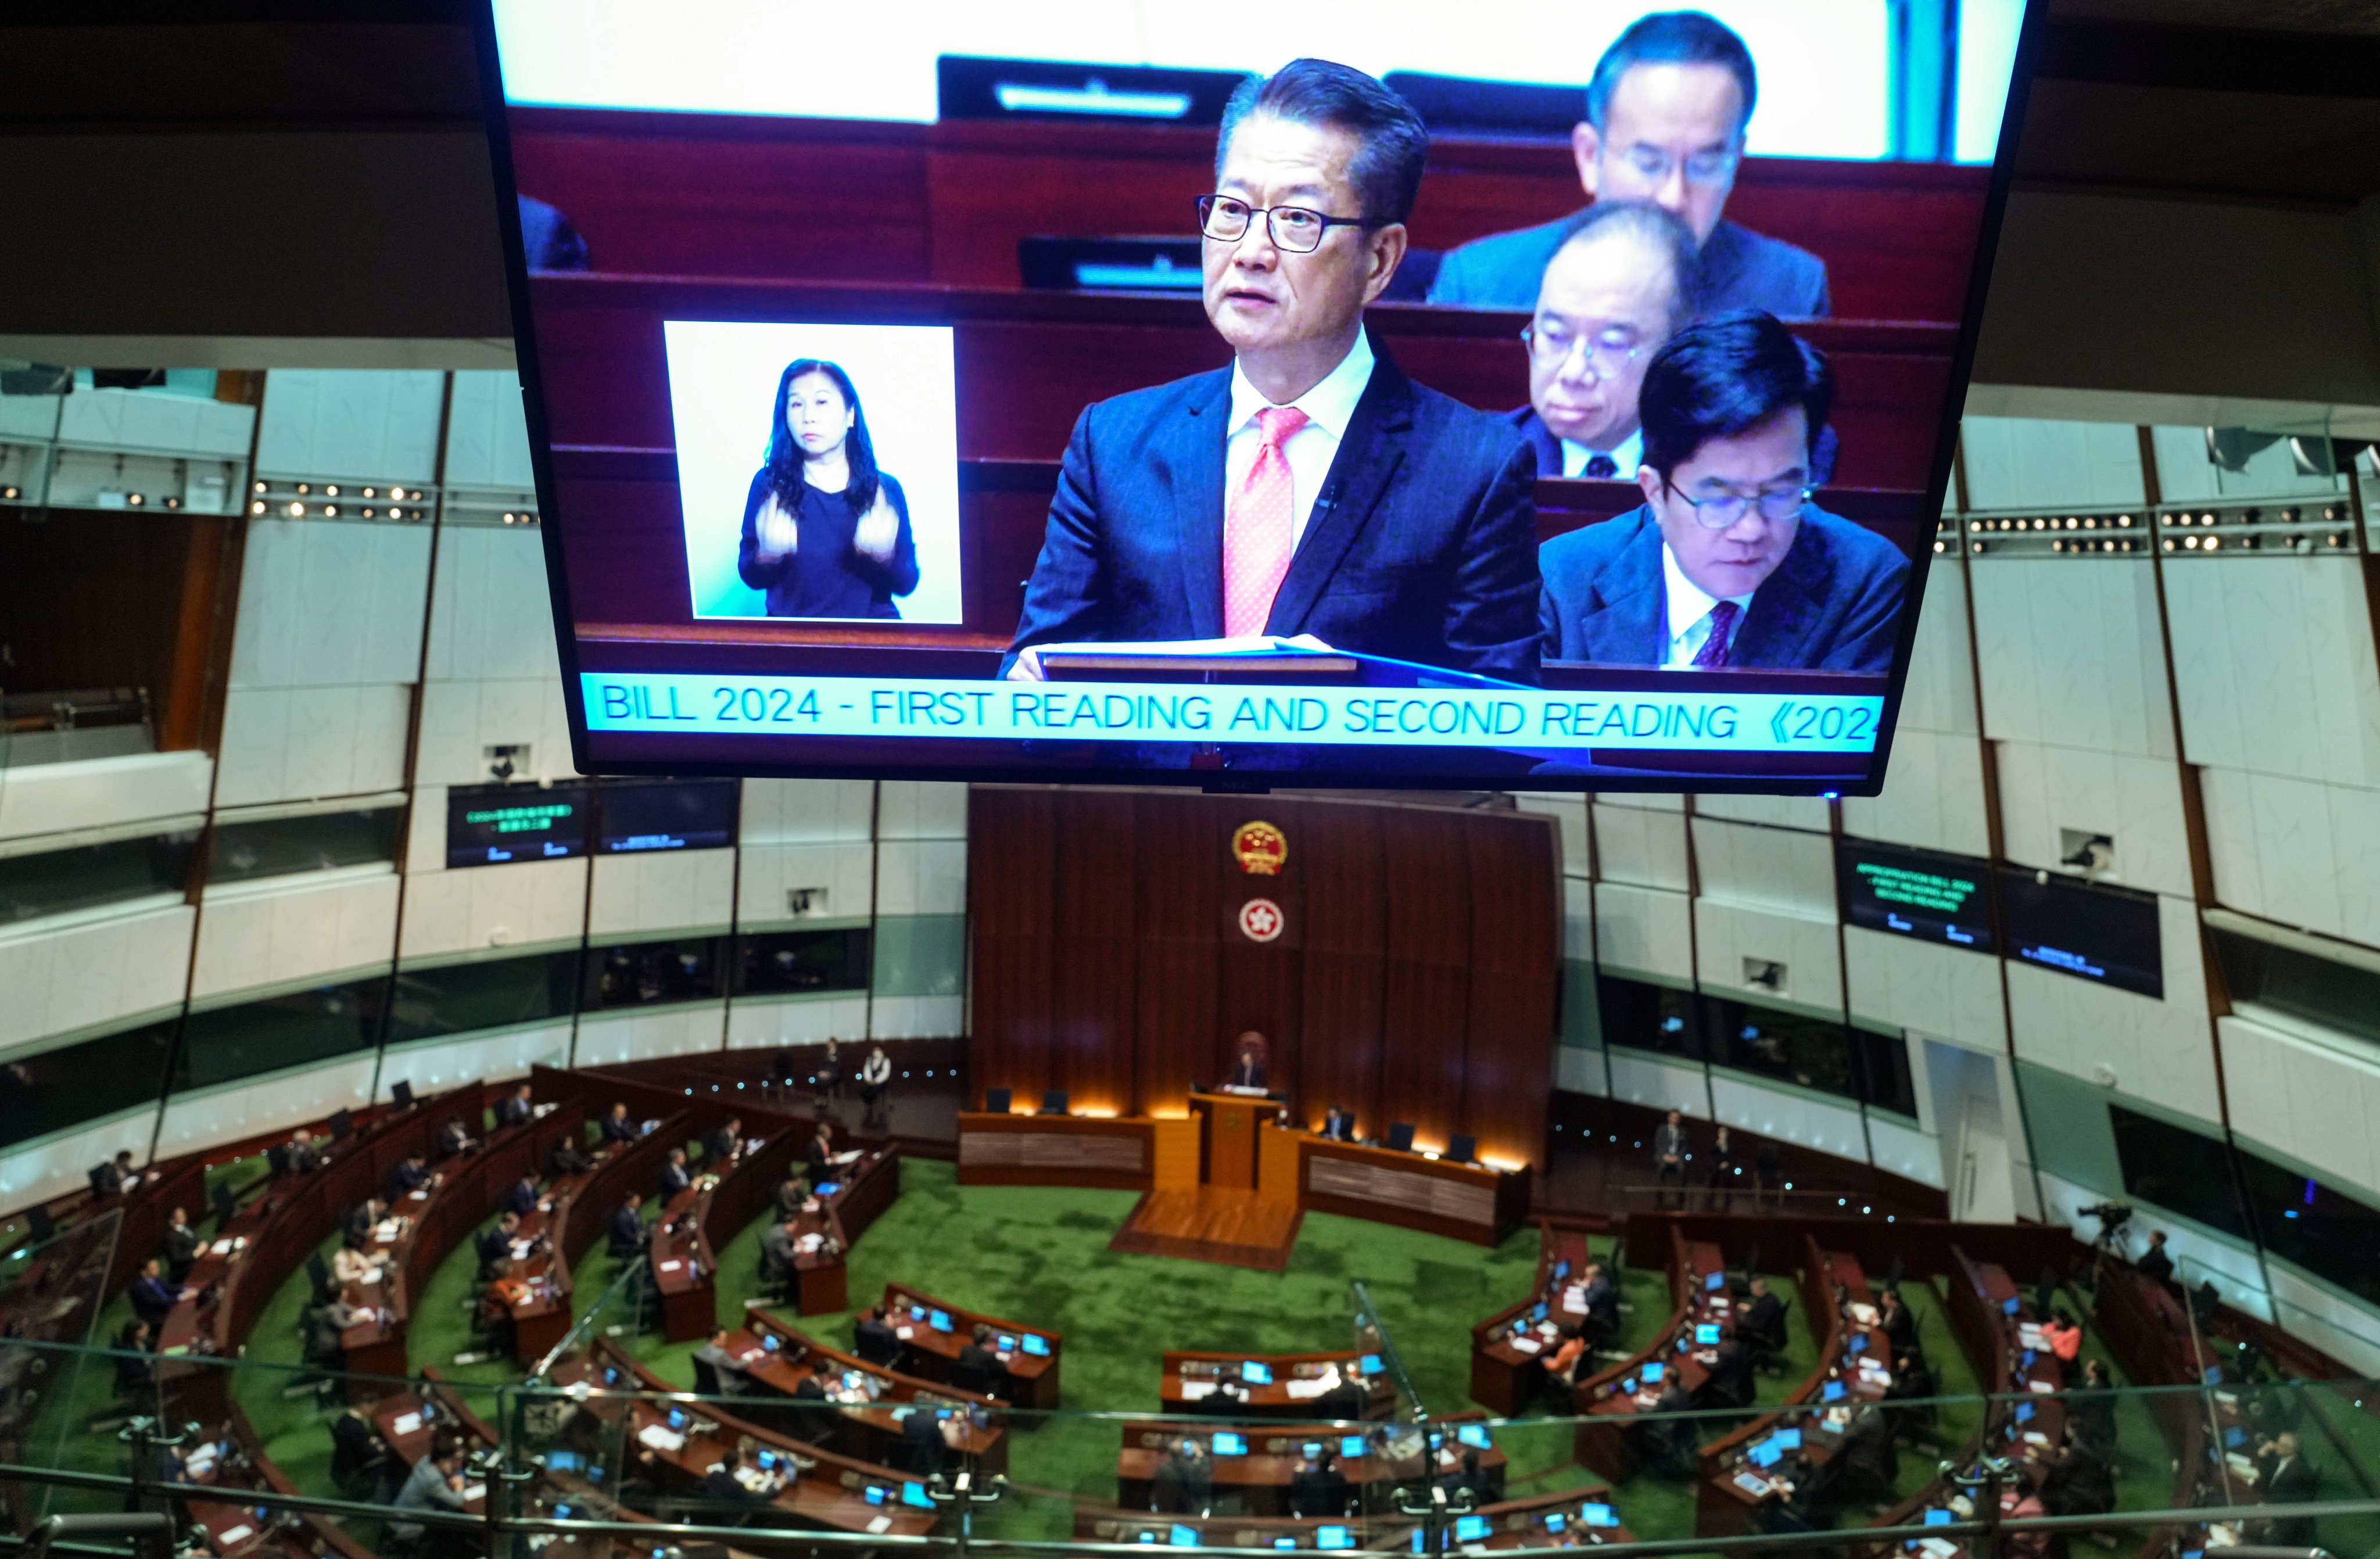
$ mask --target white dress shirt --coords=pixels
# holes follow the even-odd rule
[[[1711,613],[1720,598],[1713,598],[1684,575],[1666,540],[1662,546],[1662,562],[1665,583],[1666,610],[1664,652],[1660,664],[1663,669],[1689,668],[1708,639],[1712,628]],[[1728,646],[1730,650],[1743,627],[1755,592],[1729,598],[1739,609],[1729,633]]]
[[[1640,428],[1611,450],[1598,450],[1566,438],[1560,441],[1563,458],[1562,477],[1573,480],[1583,478],[1588,461],[1597,454],[1606,454],[1613,460],[1617,469],[1615,475],[1606,480],[1634,481],[1642,460],[1643,433]]]
[[[1292,549],[1302,543],[1314,501],[1330,470],[1349,423],[1372,374],[1376,358],[1360,328],[1352,349],[1330,373],[1290,405],[1305,412],[1309,420],[1281,444],[1292,477]],[[1236,360],[1232,371],[1226,453],[1225,508],[1255,463],[1262,440],[1256,414],[1272,405],[1250,382]]]

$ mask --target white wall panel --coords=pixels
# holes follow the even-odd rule
[[[876,872],[878,910],[880,916],[965,913],[966,849],[964,841],[929,838],[879,843]]]
[[[878,837],[888,840],[964,840],[967,834],[967,786],[959,783],[884,781],[881,785],[877,824]]]
[[[872,907],[873,848],[864,843],[745,845],[741,850],[736,917],[739,925],[747,926],[786,920],[790,915],[788,894],[790,890],[824,889],[826,895],[823,907],[813,907],[812,914],[837,921],[870,915]]]
[[[1849,980],[1849,1009],[1852,1016],[1949,1041],[1998,1055],[2006,1049],[2006,1018],[1998,958],[1897,935],[1846,925],[1842,933]]]
[[[1868,1151],[1861,1115],[1857,1106],[1833,1104],[1798,1093],[1765,1087],[1717,1067],[1710,1075],[1710,1092],[1717,1121],[1732,1127],[1787,1141],[1860,1163],[1867,1162]]]
[[[476,1038],[434,1040],[388,1050],[382,1066],[375,1100],[386,1102],[397,1081],[409,1082],[417,1097],[424,1097],[473,1081],[526,1078],[534,1065],[566,1066],[572,1039],[572,1023],[566,1020],[514,1029]]]
[[[1930,566],[1898,725],[1900,733],[1914,728],[1943,734],[1975,735],[1980,731],[1964,559],[1938,555]]]
[[[267,890],[217,891],[201,905],[190,989],[193,999],[259,986],[386,964],[395,953],[400,880],[393,871],[379,876],[319,884],[299,878]]]
[[[541,539],[535,528],[449,525],[439,528],[437,568],[431,586],[426,676],[432,680],[559,679],[559,669]]]
[[[609,1066],[629,1061],[721,1050],[723,1032],[722,1004],[708,1003],[652,1010],[638,1010],[582,1015],[578,1021],[574,1065],[581,1067]]]
[[[869,1012],[869,1035],[876,1040],[895,1040],[955,1037],[964,1034],[965,1001],[961,996],[879,996],[874,999]]]
[[[1691,900],[1684,895],[1602,881],[1595,888],[1597,955],[1602,967],[1616,972],[1647,973],[1683,982],[1694,979]]]
[[[862,993],[771,999],[742,999],[730,1003],[727,1028],[729,1048],[745,1049],[824,1043],[829,1038],[850,1042],[867,1034],[869,1002]]]
[[[1978,509],[2093,510],[2143,505],[2145,494],[2137,429],[2131,424],[1972,417],[1963,419],[1961,451],[1970,505]]]
[[[1561,956],[1566,959],[1591,962],[1595,956],[1594,925],[1594,886],[1588,879],[1565,877],[1563,884],[1564,920]]]
[[[1602,880],[1684,893],[1689,883],[1685,820],[1682,809],[1675,810],[1652,810],[1597,798],[1592,809],[1597,873]]]
[[[516,372],[501,370],[455,372],[448,417],[444,481],[450,486],[530,490],[534,484],[521,391]]]
[[[1761,999],[1777,996],[1799,1005],[1842,1011],[1844,1001],[1837,923],[1833,918],[1801,917],[1702,897],[1694,902],[1698,980],[1705,990]],[[1787,973],[1783,988],[1752,987],[1744,981],[1744,960],[1786,964]]]
[[[195,912],[186,904],[55,932],[0,935],[0,1051],[11,1050],[47,1036],[109,1023],[121,1017],[178,1005],[183,999]]]
[[[79,388],[58,403],[57,439],[62,442],[114,449],[204,457],[237,461],[247,458],[257,409],[244,404],[141,390]]]
[[[1969,563],[1974,603],[1976,648],[1982,675],[1984,728],[1995,738],[2060,744],[2145,757],[2171,758],[2175,750],[2153,569],[2147,559],[1981,558]]]
[[[129,1148],[138,1161],[145,1162],[156,1114],[154,1102],[0,1152],[0,1202],[12,1209],[55,1199],[87,1187],[89,1168]]]
[[[731,849],[708,849],[594,857],[588,918],[589,937],[599,939],[699,928],[725,928],[732,920],[735,855]]]
[[[2073,871],[2061,865],[2064,831],[2107,835],[2115,841],[2115,868],[2103,880],[2132,887],[2187,896],[2192,889],[2179,768],[2171,761],[2066,747],[2006,740],[1996,745],[2004,856],[2012,862],[2051,871]]]
[[[14,838],[204,812],[214,772],[209,756],[192,749],[15,767],[0,763],[0,838]]]
[[[2380,945],[2380,791],[2212,766],[2200,772],[2215,890],[2220,903],[2251,914],[2373,945]]]
[[[398,957],[410,959],[506,946],[526,946],[578,939],[585,926],[589,861],[582,858],[414,874],[406,879]]]
[[[787,843],[866,842],[871,837],[875,786],[872,782],[762,779],[751,778],[743,782],[740,837],[744,844]]]
[[[2111,1068],[2119,1090],[2204,1122],[2221,1123],[2196,913],[2187,901],[2160,897],[2164,1000],[2157,1000],[2010,960],[2007,964],[2010,1023],[2018,1055],[2078,1078],[2093,1078],[2096,1067]]]
[[[2169,562],[2165,570],[2168,610],[2188,630],[2173,634],[2176,678],[2189,758],[2195,762],[2361,786],[2380,785],[2380,671],[2375,671],[2372,618],[2360,566],[2352,557],[2242,556]]]
[[[2207,502],[2226,503],[2270,497],[2344,497],[2340,478],[2299,473],[2287,441],[2275,441],[2249,456],[2241,471],[2224,470],[2211,461],[2203,426],[2160,426],[2151,429],[2161,494],[2167,504]]]
[[[368,1052],[357,1057],[274,1075],[200,1093],[174,1096],[165,1108],[156,1152],[161,1159],[322,1120],[341,1108],[358,1109],[367,1104],[376,1057]]]
[[[414,682],[419,673],[431,533],[430,526],[264,518],[250,520],[243,562],[230,679],[232,688],[311,687]]]
[[[1676,1109],[1691,1116],[1707,1119],[1713,1106],[1702,1067],[1670,1063],[1641,1052],[1614,1047],[1609,1054],[1612,1097],[1658,1111]],[[1652,1176],[1654,1169],[1648,1139],[1642,1166],[1646,1179]],[[1625,1152],[1625,1144],[1612,1151]]]
[[[1552,818],[1558,833],[1562,871],[1566,876],[1585,877],[1592,873],[1586,798],[1583,796],[1520,793],[1514,797],[1518,810]]]
[[[1829,804],[1822,798],[1743,795],[1698,795],[1694,798],[1694,815],[1828,834],[1831,827]]]
[[[1692,822],[1698,888],[1703,896],[1792,914],[1833,919],[1838,909],[1832,842],[1826,834],[1726,822],[1696,815]]]
[[[1554,1087],[1560,1090],[1595,1097],[1603,1097],[1609,1094],[1604,1050],[1573,1046],[1556,1046]]]
[[[403,762],[411,714],[412,688],[404,686],[231,688],[226,695],[220,773],[215,787],[215,804],[222,807],[384,792],[403,785]]]
[[[430,681],[424,686],[421,726],[415,775],[417,782],[453,786],[488,783],[491,778],[484,749],[497,745],[531,747],[528,765],[515,764],[519,778],[556,781],[577,777],[570,752],[567,718],[557,677],[476,681]]]
[[[2309,1165],[2357,1190],[2368,1201],[2380,1193],[2380,1062],[2353,1051],[2344,1037],[2335,1048],[2246,1016],[2228,1015],[2217,1018],[2230,1122],[2238,1135]]]
[[[1885,786],[1876,798],[1846,797],[1841,803],[1845,833],[1853,836],[1982,858],[1989,853],[1989,829],[1984,781],[1985,746],[1973,735],[1949,735],[1913,728],[1904,722],[1895,734]]]
[[[1866,1123],[1873,1163],[1879,1169],[1940,1190],[1946,1188],[1939,1139],[1894,1118],[1871,1113]]]
[[[335,370],[275,370],[268,374],[255,462],[259,475],[427,483],[435,479],[438,429],[446,375],[437,371]]]

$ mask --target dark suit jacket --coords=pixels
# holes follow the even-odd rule
[[[739,1145],[737,1139],[723,1126],[714,1131],[705,1139],[706,1163],[720,1162],[733,1156]]]
[[[178,1290],[163,1280],[143,1275],[134,1282],[128,1289],[128,1297],[137,1316],[150,1323],[153,1334],[170,1314],[178,1301]]]
[[[1740,309],[1762,309],[1785,319],[1824,317],[1831,311],[1824,261],[1796,247],[1721,220],[1700,249],[1699,308],[1706,315]],[[1534,310],[1546,267],[1585,214],[1584,209],[1549,224],[1483,238],[1447,253],[1427,293],[1431,303],[1487,309]]]
[[[535,1189],[522,1182],[516,1182],[507,1194],[502,1210],[509,1210],[525,1219],[536,1212],[539,1199]]]
[[[659,1172],[658,1182],[662,1196],[665,1199],[687,1188],[692,1179],[686,1168],[674,1163],[663,1163]]]
[[[611,1249],[615,1256],[624,1256],[642,1248],[647,1234],[646,1225],[637,1211],[624,1205],[613,1212],[609,1222],[608,1234]]]
[[[1534,683],[1537,646],[1523,619],[1533,578],[1534,465],[1503,420],[1414,384],[1375,343],[1376,364],[1279,591],[1265,630],[1275,635],[1311,634],[1338,648]],[[1012,652],[1042,644],[1090,640],[1177,640],[1219,637],[1222,631],[1222,540],[1231,370],[1222,369],[1102,401],[1086,409],[1075,426]]]
[[[1231,1086],[1263,1088],[1268,1084],[1268,1073],[1266,1066],[1260,1061],[1244,1063],[1235,1062],[1226,1081]]]
[[[1888,671],[1909,573],[1906,558],[1884,538],[1811,505],[1805,508],[1794,541],[1784,560],[1755,593],[1729,655],[1730,666],[1885,674]],[[1635,511],[1553,538],[1542,547],[1544,658],[1641,666],[1658,665],[1667,627],[1661,532],[1648,505]]]
[[[1747,1337],[1773,1346],[1781,1346],[1784,1341],[1782,1323],[1783,1312],[1781,1302],[1775,1294],[1754,1297],[1742,1318],[1739,1328]]]
[[[532,1118],[533,1109],[531,1104],[516,1097],[509,1097],[499,1102],[493,1109],[496,1120],[499,1126],[513,1126],[522,1124]]]
[[[880,1321],[865,1321],[856,1324],[854,1353],[868,1361],[891,1366],[900,1358],[904,1346],[892,1326]]]
[[[2301,1453],[2283,1467],[2276,1456],[2269,1454],[2256,1458],[2258,1491],[2265,1502],[2275,1504],[2310,1503],[2321,1498],[2319,1474]]]
[[[614,1143],[633,1141],[638,1134],[638,1123],[628,1119],[616,1119],[607,1114],[600,1123],[602,1139],[608,1143]]]
[[[1352,1142],[1355,1140],[1355,1132],[1353,1115],[1342,1114],[1334,1120],[1327,1118],[1320,1135],[1326,1139]]]
[[[1535,457],[1536,475],[1541,478],[1560,479],[1563,473],[1564,453],[1560,440],[1544,421],[1534,407],[1525,405],[1506,415],[1506,419]]]

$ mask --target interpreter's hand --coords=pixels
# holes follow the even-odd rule
[[[765,497],[755,518],[756,550],[760,562],[773,562],[797,552],[798,531],[795,518],[784,510],[775,493],[771,493]]]
[[[890,562],[895,549],[898,533],[898,515],[880,491],[868,513],[859,520],[855,531],[854,545],[856,550],[880,563]]]

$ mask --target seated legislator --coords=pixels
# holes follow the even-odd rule
[[[1094,404],[1075,422],[1005,676],[1038,677],[1038,646],[1088,641],[1163,641],[1263,635],[1306,636],[1335,648],[1533,683],[1537,644],[1523,621],[1533,579],[1534,463],[1505,422],[1415,384],[1366,337],[1363,310],[1387,288],[1407,250],[1407,227],[1427,153],[1427,132],[1410,106],[1371,77],[1326,60],[1301,59],[1236,91],[1222,121],[1216,192],[1200,200],[1205,311],[1235,356],[1234,365]]]
[[[1547,266],[1532,322],[1524,334],[1529,359],[1530,404],[1510,415],[1536,456],[1540,478],[1633,481],[1641,463],[1642,443],[1637,400],[1646,366],[1663,343],[1694,316],[1696,262],[1692,232],[1678,218],[1648,202],[1603,201],[1589,209]]]
[[[683,1148],[673,1146],[668,1151],[667,1159],[658,1171],[657,1179],[660,1198],[665,1201],[692,1185],[692,1175],[687,1164],[686,1153]]]
[[[897,480],[878,470],[860,398],[847,371],[832,362],[803,358],[783,369],[775,396],[771,439],[764,465],[751,481],[743,518],[737,566],[744,584],[765,592],[765,613],[771,617],[898,620],[894,598],[915,591],[921,577],[905,497]]]
[[[499,1127],[512,1127],[526,1124],[534,1117],[531,1084],[521,1082],[511,1096],[498,1102],[494,1108],[496,1121]]]
[[[1333,1104],[1328,1108],[1318,1134],[1323,1139],[1353,1143],[1357,1139],[1354,1114],[1339,1105]]]
[[[1834,380],[1823,357],[1767,313],[1739,312],[1700,322],[1672,337],[1647,367],[1641,398],[1645,459],[1637,480],[1647,502],[1633,512],[1553,538],[1541,550],[1545,659],[1689,670],[1737,667],[1820,670],[1884,676],[1889,669],[1909,571],[1901,552],[1884,538],[1817,507],[1809,498],[1829,462]]]
[[[1747,127],[1758,94],[1754,61],[1741,36],[1698,10],[1649,14],[1630,26],[1601,55],[1587,90],[1585,120],[1572,130],[1572,149],[1582,186],[1592,201],[1652,201],[1688,223],[1699,246],[1703,302],[1714,311],[1753,308],[1790,318],[1823,317],[1830,311],[1825,263],[1815,255],[1724,220],[1722,213],[1745,151]],[[1483,309],[1528,309],[1536,298],[1540,278],[1580,213],[1541,225],[1478,239],[1447,253],[1427,295],[1431,303]]]
[[[649,1234],[641,1211],[643,1198],[631,1190],[611,1215],[607,1226],[609,1249],[614,1261],[632,1258],[644,1248]]]
[[[639,1134],[638,1124],[629,1118],[628,1108],[625,1102],[615,1102],[600,1124],[601,1140],[607,1146],[633,1142]]]

